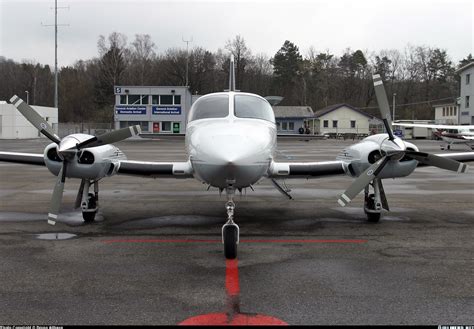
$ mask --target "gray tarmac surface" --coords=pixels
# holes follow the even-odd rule
[[[337,205],[337,197],[353,181],[347,177],[287,181],[295,200],[287,200],[267,181],[263,181],[241,198],[237,197],[236,220],[240,227],[243,241],[239,246],[238,275],[240,290],[238,302],[241,314],[264,314],[294,324],[474,324],[474,162],[468,174],[460,175],[434,168],[421,168],[407,178],[383,181],[392,212],[385,213],[379,224],[368,223],[363,212],[363,193],[346,208]],[[44,167],[0,163],[0,324],[80,324],[177,324],[191,317],[229,310],[226,288],[227,269],[220,240],[221,227],[225,220],[225,197],[195,180],[151,179],[117,176],[102,180],[100,186],[100,213],[95,224],[83,224],[81,214],[72,209],[80,181],[71,179],[66,182],[60,223],[53,227],[45,222],[55,177]],[[303,161],[332,160],[351,140],[279,141],[278,160]],[[185,161],[184,142],[179,140],[130,140],[116,144],[133,160]],[[1,140],[0,150],[41,153],[47,140]],[[441,153],[438,141],[415,141],[421,151]],[[362,243],[307,243],[297,240],[357,240]],[[453,151],[465,150],[461,145]]]

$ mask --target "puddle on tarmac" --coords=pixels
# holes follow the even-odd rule
[[[36,237],[37,239],[44,240],[65,240],[73,238],[77,236],[76,234],[64,233],[45,233],[41,234],[37,234]]]

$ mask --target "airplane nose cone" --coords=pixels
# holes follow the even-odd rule
[[[242,136],[211,136],[209,141],[207,143],[207,147],[206,151],[207,155],[212,162],[218,165],[240,165],[252,159],[258,152],[258,148],[256,144],[251,141],[248,137]]]

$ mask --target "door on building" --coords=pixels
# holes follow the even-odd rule
[[[178,122],[174,122],[173,125],[173,131],[174,135],[176,133],[180,133],[180,123]]]
[[[153,133],[159,133],[160,131],[160,123],[158,122],[153,122]]]

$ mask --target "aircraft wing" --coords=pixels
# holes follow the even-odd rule
[[[462,130],[470,129],[474,129],[474,125],[447,125],[427,124],[421,124],[401,123],[392,123],[393,126],[414,127],[428,128],[443,129],[464,129]]]
[[[175,178],[193,178],[191,164],[188,162],[152,162],[142,161],[124,160],[120,162],[119,168],[116,174],[122,175],[126,175],[146,177],[157,178],[164,178],[168,177]]]
[[[348,168],[350,161],[326,161],[322,162],[274,162],[270,168],[268,178],[275,179],[282,178],[280,179],[301,178],[313,178],[326,177],[340,175],[350,175]],[[434,154],[437,156],[454,160],[461,162],[474,162],[474,152],[460,152],[456,153],[446,153]],[[417,167],[422,167],[428,165],[419,162]]]
[[[24,164],[36,165],[45,166],[44,158],[43,154],[24,153],[12,152],[0,152],[0,161],[5,162],[10,162]]]
[[[160,177],[164,178],[168,177],[181,178],[193,178],[190,165],[186,162],[149,162],[141,161],[123,160],[119,162],[119,168],[116,174],[156,178]],[[8,162],[22,164],[45,166],[44,157],[45,156],[42,154],[11,152],[0,152],[0,162]]]
[[[341,175],[345,175],[346,173],[345,169],[346,163],[342,161],[326,161],[322,162],[290,162],[286,163],[282,162],[273,162],[268,177],[271,178],[314,178]]]

